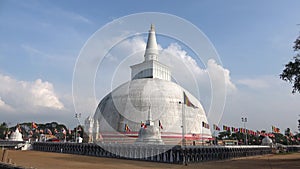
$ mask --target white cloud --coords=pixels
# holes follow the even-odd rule
[[[52,84],[46,81],[47,82],[43,82],[41,79],[37,79],[34,83],[31,84],[30,88],[30,95],[31,93],[34,101],[33,105],[52,108],[57,109],[61,109],[64,107],[62,103],[60,102],[58,98],[54,92],[54,89]]]
[[[209,59],[207,65],[207,69],[209,74],[212,79],[213,83],[218,84],[220,84],[225,83],[225,84],[227,91],[231,93],[235,91],[236,89],[236,88],[235,84],[231,81],[230,72],[228,69],[226,69],[222,66],[216,63],[216,61],[212,59]]]
[[[63,18],[72,20],[80,22],[85,23],[91,24],[92,22],[87,18],[77,13],[63,9],[59,7],[55,6],[44,6],[44,4],[42,3],[36,2],[34,3],[18,3],[22,6],[34,11],[38,11],[40,14],[50,16],[55,16],[59,18]]]
[[[64,10],[60,8],[55,8],[46,12],[53,14],[54,13],[58,16],[67,18],[68,19],[69,19],[82,22],[90,24],[92,23],[89,19],[81,15],[70,11]]]
[[[213,59],[209,59],[204,65],[206,65],[206,68],[202,68],[198,65],[197,61],[184,50],[176,43],[171,43],[166,49],[162,49],[161,53],[160,58],[163,63],[167,65],[171,68],[172,74],[175,78],[176,82],[189,91],[195,96],[199,98],[206,111],[207,116],[211,124],[212,123],[217,124],[220,120],[222,116],[224,107],[225,105],[226,95],[234,93],[236,90],[236,86],[231,80],[230,71],[219,64]]]
[[[32,56],[38,55],[39,56],[43,55],[42,56],[44,57],[48,55],[39,50],[30,46],[23,44],[21,44],[21,48],[22,48],[28,53]]]
[[[266,80],[267,79],[256,79],[258,78],[254,79],[246,78],[245,79],[241,79],[237,81],[237,84],[240,84],[248,87],[254,89],[261,89],[270,87],[270,86]]]
[[[171,43],[167,48],[162,50],[160,57],[161,61],[170,67],[171,67],[172,73],[175,74],[182,73],[183,71],[187,71],[192,75],[194,79],[191,81],[198,81],[198,84],[203,84],[204,81],[207,81],[204,83],[210,83],[209,80],[212,83],[221,84],[225,84],[227,88],[229,91],[233,91],[237,89],[231,80],[230,75],[230,71],[217,63],[214,59],[209,59],[207,63],[206,62],[207,68],[203,68],[199,67],[199,66],[194,58],[192,57],[176,43]],[[179,77],[183,79],[185,78],[183,77]],[[185,69],[187,70],[182,70]],[[201,86],[203,85],[198,85]]]
[[[11,108],[17,111],[23,112],[36,110],[40,107],[49,108],[51,109],[62,110],[65,106],[62,104],[54,91],[54,87],[51,83],[46,81],[44,82],[40,79],[33,81],[20,81],[9,76],[4,75],[0,74],[0,95],[3,101],[2,102],[6,105],[10,105]]]
[[[130,54],[142,51],[144,51],[146,47],[146,44],[143,37],[139,36],[136,37],[131,39],[126,40],[121,44],[121,48],[120,48],[122,51],[125,50],[129,52],[130,52]]]
[[[13,108],[9,105],[4,102],[1,98],[0,96],[0,110],[8,111],[9,112],[13,111]]]
[[[181,63],[180,63],[182,66],[182,62],[186,67],[190,69],[190,71],[198,75],[200,75],[206,72],[206,71],[202,69],[198,66],[196,61],[190,56],[189,56],[187,52],[183,50],[182,49],[177,43],[171,43],[167,48],[162,50],[160,57],[163,63],[164,62],[169,62],[170,66],[178,69],[178,67],[179,65],[173,65],[176,63],[170,63],[174,58],[175,57],[181,61]],[[176,69],[172,70],[175,71],[176,71]]]

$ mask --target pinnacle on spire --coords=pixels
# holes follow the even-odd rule
[[[150,31],[154,31],[155,33],[155,29],[154,24],[151,24],[151,26]]]
[[[158,60],[158,49],[157,45],[155,32],[155,28],[153,24],[152,23],[149,31],[147,44],[145,53],[144,58],[145,56],[145,61],[154,60]]]
[[[151,108],[149,105],[148,118],[149,119],[147,120],[152,121]]]
[[[151,107],[149,105],[148,115],[148,119],[146,121],[146,126],[152,126],[153,124],[151,111]]]

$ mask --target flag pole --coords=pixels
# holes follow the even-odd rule
[[[182,129],[183,131],[183,139],[184,153],[184,164],[187,165],[186,152],[186,138],[185,137],[186,133],[185,128],[186,128],[185,123],[185,107],[183,103],[183,107],[182,111],[183,110],[182,114],[183,118],[182,119],[183,123],[182,121],[183,125]]]
[[[183,155],[183,161],[184,165],[187,165],[186,156],[186,149],[185,134],[185,105],[184,107],[185,101],[185,94],[183,91],[183,102],[179,101],[179,104],[182,104],[182,127],[181,125],[182,129],[182,139]]]
[[[213,145],[217,144],[216,143],[216,131],[213,127],[213,139],[215,140],[213,140],[215,143]]]
[[[202,120],[202,126],[201,131],[202,135],[201,133],[202,137],[202,146],[204,146],[204,142],[203,131],[204,127],[203,122]]]

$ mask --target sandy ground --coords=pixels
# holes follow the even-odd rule
[[[154,169],[173,168],[177,169],[181,168],[188,169],[194,169],[198,168],[205,169],[300,169],[300,153],[287,154],[275,155],[270,155],[250,157],[230,160],[220,161],[206,162],[194,164],[188,164],[188,166],[169,164],[139,161],[97,157],[93,157],[76,155],[55,153],[42,152],[34,151],[19,151],[9,150],[7,152],[7,156],[12,162],[19,166],[36,168],[39,169],[97,169],[101,168],[108,169]],[[3,153],[0,149],[0,161]]]

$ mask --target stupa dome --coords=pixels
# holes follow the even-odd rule
[[[105,96],[100,102],[94,115],[94,120],[99,122],[99,130],[104,140],[110,138],[124,135],[136,138],[141,128],[142,124],[148,119],[147,117],[149,109],[151,109],[153,125],[160,127],[161,136],[164,142],[167,144],[170,138],[174,139],[178,138],[178,140],[182,138],[182,126],[184,126],[185,137],[197,140],[201,138],[207,139],[211,138],[211,133],[209,129],[202,127],[202,123],[204,122],[208,124],[204,109],[199,101],[185,89],[179,85],[171,81],[171,73],[166,65],[164,65],[158,61],[158,52],[155,34],[154,26],[152,25],[149,33],[146,51],[144,56],[145,60],[144,62],[131,66],[132,71],[131,74],[131,80],[121,85]]]

